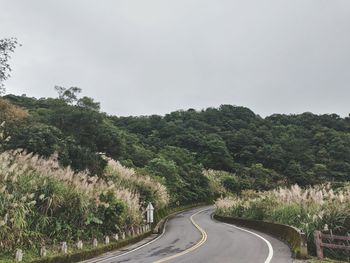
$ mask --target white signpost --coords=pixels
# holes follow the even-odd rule
[[[146,209],[147,213],[147,223],[149,224],[153,223],[154,219],[153,215],[154,209],[153,205],[149,202],[149,203]]]

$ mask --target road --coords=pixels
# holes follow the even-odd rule
[[[125,250],[104,256],[104,257],[86,261],[89,263],[146,263],[150,262],[157,263],[167,262],[172,263],[190,263],[213,262],[224,263],[228,262],[243,263],[291,263],[292,261],[290,250],[286,244],[268,235],[255,231],[234,226],[216,221],[211,216],[214,210],[212,206],[210,207],[202,207],[179,213],[167,222],[165,230],[163,234],[150,242],[142,245],[141,248],[137,245]]]

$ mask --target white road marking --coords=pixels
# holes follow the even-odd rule
[[[168,220],[167,218],[166,221],[164,225],[162,233],[157,237],[146,243],[136,248],[126,252],[119,255],[106,257],[99,260],[92,261],[90,260],[84,261],[82,262],[91,263],[100,263],[105,262],[109,260],[121,257],[136,251],[140,249],[153,243],[159,239],[164,235],[166,231],[166,227]],[[196,213],[196,214],[205,210],[209,210],[208,209],[204,209]]]
[[[202,210],[201,210],[191,215],[190,220],[192,224],[196,227],[201,234],[202,236],[201,240],[191,247],[183,251],[178,253],[161,259],[153,262],[154,263],[162,263],[181,256],[193,251],[198,248],[206,242],[207,238],[208,237],[206,232],[195,222],[193,218],[200,213],[201,213],[210,209],[212,208],[207,208]]]
[[[266,239],[258,234],[253,232],[236,226],[231,224],[223,223],[224,224],[229,226],[240,230],[251,234],[256,236],[263,240],[267,245],[269,250],[269,252],[268,256],[264,262],[265,263],[270,263],[273,257],[273,249],[271,243]]]
[[[146,246],[151,244],[161,238],[164,234],[166,229],[166,225],[168,221],[167,219],[164,225],[163,231],[159,236],[144,244],[132,250],[126,252],[119,255],[107,257],[100,260],[92,261],[87,261],[87,263],[97,263],[105,262],[105,261],[121,257],[136,251]]]

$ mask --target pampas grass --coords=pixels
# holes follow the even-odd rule
[[[109,158],[105,158],[109,161],[104,175],[107,179],[112,181],[116,184],[138,191],[142,190],[144,191],[148,191],[149,195],[149,200],[139,200],[146,206],[145,202],[152,201],[157,208],[162,208],[166,206],[169,202],[169,195],[165,186],[155,179],[149,176],[149,175],[137,173],[134,168],[128,168],[123,166],[119,162]]]
[[[257,192],[249,191],[243,192],[240,197],[232,197],[220,199],[216,201],[217,213],[228,216],[248,218],[262,220],[291,225],[300,229],[305,232],[308,238],[310,247],[313,247],[313,232],[316,230],[322,230],[326,228],[334,234],[346,235],[350,235],[350,187],[346,186],[340,189],[334,190],[329,183],[304,189],[296,185],[289,188],[279,188],[275,190],[264,192]]]
[[[20,246],[26,246],[31,247],[35,244],[40,245],[41,243],[67,241],[83,237],[88,239],[92,236],[99,236],[123,231],[128,228],[140,225],[143,221],[143,205],[141,195],[142,189],[151,189],[157,205],[163,208],[168,202],[168,195],[165,187],[160,183],[147,176],[142,176],[110,159],[109,164],[104,177],[100,178],[91,175],[87,172],[75,172],[68,167],[64,168],[59,166],[56,154],[47,159],[19,150],[4,152],[0,154],[0,248],[8,250]],[[135,185],[139,185],[138,189]]]

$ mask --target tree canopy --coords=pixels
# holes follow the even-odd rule
[[[229,105],[223,105],[218,108],[210,108],[198,111],[192,109],[172,112],[163,116],[119,117],[100,112],[100,104],[91,98],[84,96],[80,98],[81,89],[74,87],[67,89],[63,87],[56,87],[58,98],[43,98],[39,99],[22,96],[7,95],[0,101],[8,110],[4,117],[22,120],[6,127],[12,138],[5,144],[6,149],[23,148],[47,157],[57,152],[61,163],[78,171],[88,169],[94,174],[101,175],[106,165],[102,154],[118,160],[123,164],[150,173],[164,181],[170,192],[172,201],[187,203],[210,198],[208,177],[203,176],[203,169],[228,172],[221,179],[223,187],[229,191],[238,192],[245,189],[265,190],[281,185],[298,183],[303,186],[329,181],[334,182],[348,181],[350,177],[350,117],[342,118],[335,114],[316,115],[311,113],[292,115],[275,114],[264,119],[247,108]]]
[[[4,85],[3,82],[10,77],[11,68],[9,62],[10,57],[11,59],[11,53],[13,53],[15,49],[19,44],[16,38],[3,38],[5,39],[0,39],[0,95],[2,95],[5,91]]]

